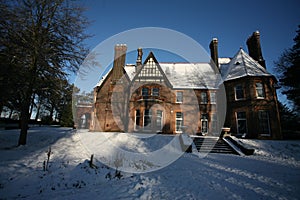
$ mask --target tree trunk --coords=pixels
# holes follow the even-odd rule
[[[20,125],[21,130],[20,133],[19,139],[18,146],[22,145],[26,145],[27,139],[27,135],[29,119],[30,100],[30,97],[29,100],[25,101],[23,105],[22,106],[21,114]]]
[[[54,112],[54,107],[55,106],[51,105],[50,116],[51,121],[52,120],[51,122],[53,122],[53,116]]]
[[[12,109],[10,109],[10,113],[8,118],[11,119],[12,119],[12,115],[14,110]]]
[[[1,101],[0,106],[0,117],[1,117],[4,105],[3,107],[3,105]]]
[[[41,105],[40,107],[40,101],[37,106],[37,111],[35,119],[36,122],[39,118],[40,109]]]
[[[34,93],[31,101],[30,109],[30,113],[29,115],[31,118],[33,110],[34,106],[35,95]]]

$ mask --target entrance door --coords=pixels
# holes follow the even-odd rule
[[[202,114],[201,117],[201,133],[203,134],[207,134],[208,132],[208,115],[206,114]]]
[[[144,118],[143,122],[144,130],[150,130],[152,129],[151,122],[152,117],[152,113],[150,109],[146,109],[145,111],[144,109]]]
[[[163,123],[163,111],[159,110],[157,110],[156,113],[156,131],[162,131]]]

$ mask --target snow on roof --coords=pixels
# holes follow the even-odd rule
[[[233,58],[219,58],[219,65],[221,74],[215,72],[213,68],[210,63],[159,63],[166,77],[171,84],[173,88],[180,89],[216,89],[223,80],[226,81],[235,79],[247,76],[272,76],[269,72],[256,61],[252,58],[241,48]],[[126,64],[124,68],[130,80],[132,81],[136,74],[136,68],[135,64]],[[101,79],[96,86],[96,87],[101,85],[109,73],[110,69]]]
[[[224,81],[232,80],[235,79],[248,76],[272,76],[269,72],[256,61],[252,58],[242,49],[240,49],[237,53],[231,60],[228,64],[221,64],[220,66],[220,70]]]
[[[174,88],[187,89],[212,89],[217,87],[217,82],[221,76],[216,76],[216,74],[209,63],[159,63],[159,64],[168,80]],[[127,64],[124,68],[129,77],[130,80],[132,80],[136,74],[135,65],[133,64]]]
[[[220,65],[227,64],[231,61],[231,58],[223,57],[225,58],[218,58],[218,61]]]
[[[112,67],[106,74],[102,76],[98,83],[96,84],[94,88],[101,86],[103,82],[106,78],[112,69]]]
[[[124,68],[130,80],[132,80],[136,74],[136,68],[135,64],[126,64]]]
[[[159,63],[167,78],[173,87],[173,88],[186,89],[213,89],[217,88],[220,78],[211,66],[210,63]]]

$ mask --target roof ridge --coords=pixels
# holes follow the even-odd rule
[[[246,75],[249,75],[248,72],[245,60],[244,59],[244,52],[242,48],[240,49],[241,57],[242,61],[244,65],[244,68]]]

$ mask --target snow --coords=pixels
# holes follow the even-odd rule
[[[110,138],[111,143],[107,142],[108,133],[102,133],[107,136],[85,131],[76,131],[66,128],[40,127],[29,128],[28,139],[28,145],[16,147],[19,130],[0,130],[0,199],[129,199],[299,199],[300,195],[300,141],[240,140],[247,146],[255,149],[255,154],[251,156],[243,156],[219,154],[209,154],[202,159],[195,153],[182,153],[180,157],[165,167],[146,173],[130,173],[121,171],[120,176],[115,175],[116,170],[108,167],[97,160],[94,160],[95,168],[90,168],[89,163],[91,153],[95,153],[95,158],[99,157],[95,152],[91,152],[98,142],[102,141],[100,148],[106,149],[113,144],[127,151],[145,153],[155,151],[171,141],[177,144],[177,140],[165,135],[158,135],[147,137],[136,136],[132,137],[127,134],[111,133]],[[52,147],[48,171],[43,171],[43,163],[47,158],[48,147]],[[87,146],[86,142],[91,142],[91,146]],[[96,141],[95,137],[102,137]]]
[[[231,80],[247,76],[272,76],[269,72],[256,61],[251,57],[242,49],[240,49],[231,60],[228,64],[220,64],[221,68],[220,69],[222,76],[225,82],[226,81]]]
[[[210,63],[159,63],[166,76],[171,84],[173,88],[196,89],[215,89],[217,88],[221,78],[221,74],[215,73],[215,70],[213,68]]]

